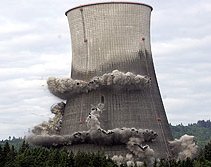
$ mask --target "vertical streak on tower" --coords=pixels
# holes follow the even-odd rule
[[[81,124],[82,117],[86,117],[90,111],[90,104],[96,104],[102,102],[105,104],[105,110],[102,115],[101,120],[102,128],[109,129],[125,127],[130,127],[152,129],[158,133],[157,143],[152,146],[159,157],[164,157],[169,156],[169,148],[166,142],[172,138],[169,126],[163,105],[156,77],[151,53],[150,38],[150,17],[152,9],[150,6],[138,3],[120,2],[110,2],[106,3],[101,3],[86,5],[74,8],[66,12],[68,19],[71,33],[72,47],[72,65],[71,78],[88,81],[94,77],[109,73],[116,69],[123,72],[131,72],[137,75],[148,75],[151,79],[151,87],[144,90],[131,91],[126,89],[119,91],[102,89],[78,95],[67,99],[67,104],[65,110],[61,132],[62,135],[69,134],[81,130],[87,130],[86,124]]]
[[[88,69],[88,59],[89,57],[88,52],[89,54],[88,50],[87,37],[86,32],[85,21],[83,12],[83,8],[80,8],[82,22],[83,32],[84,39],[83,37],[84,41],[84,43],[86,50],[86,55],[87,53],[85,64],[85,69]],[[86,76],[87,78],[88,71],[86,71]]]

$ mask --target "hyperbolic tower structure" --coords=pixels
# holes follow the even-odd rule
[[[166,157],[170,155],[168,143],[172,138],[169,126],[162,101],[155,73],[151,51],[150,40],[150,19],[152,7],[142,3],[120,2],[107,2],[105,3],[100,3],[84,5],[70,9],[66,13],[69,23],[72,45],[72,63],[71,78],[88,82],[97,76],[102,76],[106,73],[110,73],[114,70],[118,70],[124,73],[130,72],[136,75],[146,76],[150,77],[150,86],[139,89],[131,89],[127,87],[123,89],[108,89],[105,87],[91,91],[73,94],[66,92],[62,94],[54,94],[60,97],[67,100],[63,118],[62,128],[59,134],[66,135],[79,131],[87,130],[85,120],[90,111],[90,104],[104,103],[104,110],[100,117],[101,127],[105,130],[124,127],[150,129],[154,130],[158,135],[155,143],[150,146],[155,150],[156,156],[161,157]],[[123,152],[124,148],[121,146],[95,146],[88,144],[71,146],[72,150],[102,150],[113,153]]]

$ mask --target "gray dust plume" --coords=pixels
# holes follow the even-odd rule
[[[120,89],[138,90],[142,89],[145,87],[150,85],[151,81],[151,80],[148,76],[136,75],[130,72],[124,73],[120,71],[116,70],[115,70],[110,73],[107,73],[101,76],[98,76],[93,78],[88,82],[80,80],[74,80],[70,78],[61,78],[61,79],[53,77],[50,77],[47,82],[48,86],[48,88],[52,94],[53,94],[63,99],[66,99],[71,96],[76,94],[85,93],[99,89],[107,88],[111,89],[122,90]]]

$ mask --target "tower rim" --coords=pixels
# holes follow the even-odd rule
[[[74,7],[66,11],[65,14],[67,17],[67,13],[73,10],[83,7],[94,6],[95,5],[110,4],[129,4],[138,5],[142,5],[150,8],[152,12],[153,9],[152,6],[149,5],[144,3],[135,2],[131,2],[127,1],[129,2],[125,1],[118,1],[116,2],[106,2],[92,3],[81,5]]]

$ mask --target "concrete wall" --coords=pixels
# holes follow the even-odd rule
[[[138,74],[147,75],[151,77],[152,81],[151,87],[144,90],[134,91],[122,90],[121,92],[104,90],[96,91],[78,95],[69,99],[66,106],[62,127],[61,134],[70,134],[76,131],[87,130],[85,120],[90,110],[92,104],[97,104],[101,101],[101,97],[104,96],[105,110],[100,119],[102,128],[107,129],[112,129],[118,127],[130,127],[152,129],[158,133],[158,137],[155,144],[150,144],[155,151],[158,157],[166,157],[169,153],[169,149],[167,145],[167,141],[172,139],[172,137],[162,101],[154,69],[150,44],[150,21],[151,7],[142,4],[126,3],[101,3],[103,4],[88,5],[75,8],[66,13],[68,18],[71,32],[72,46],[72,72],[71,77],[74,79],[88,80],[95,76],[110,72],[116,69],[125,72],[129,71]],[[86,149],[84,146],[76,146],[73,150]],[[113,150],[118,151],[115,146]]]

